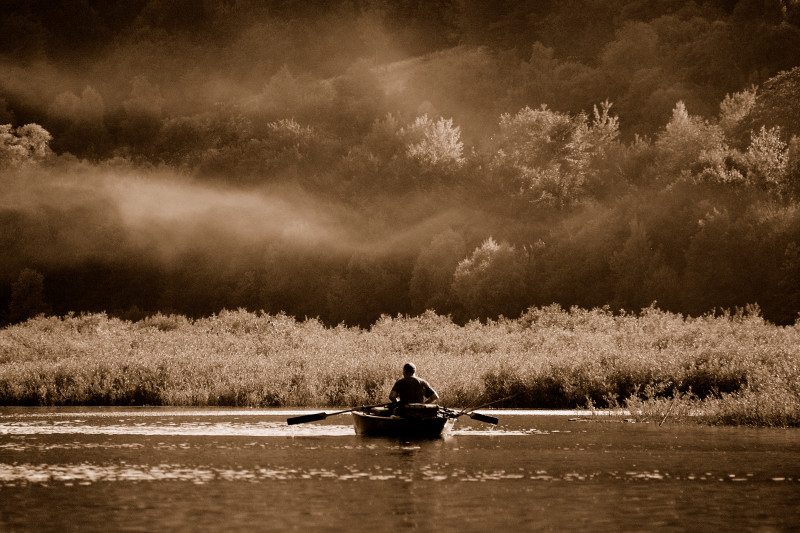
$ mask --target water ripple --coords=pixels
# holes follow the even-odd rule
[[[753,475],[730,474],[717,476],[707,475],[672,476],[668,473],[657,471],[595,472],[568,472],[552,473],[544,470],[528,471],[521,468],[514,471],[496,469],[471,471],[467,469],[427,465],[411,470],[377,466],[366,469],[351,464],[338,469],[282,467],[278,466],[245,468],[201,467],[179,464],[136,465],[124,463],[100,465],[88,463],[66,464],[0,464],[0,487],[31,483],[45,485],[53,483],[69,485],[85,485],[102,482],[128,482],[173,481],[203,484],[215,481],[258,482],[284,480],[399,481],[456,482],[525,481],[554,481],[577,482],[607,479],[630,481],[656,481],[675,480],[716,482],[753,481]],[[800,482],[796,479],[783,477],[761,480],[775,482]]]
[[[225,422],[145,423],[132,424],[128,423],[96,425],[61,422],[42,421],[40,422],[13,422],[0,424],[0,435],[93,435],[186,436],[252,436],[263,437],[332,436],[352,435],[354,431],[350,425],[309,425],[287,426],[285,422]]]
[[[247,422],[238,421],[224,422],[211,421],[177,422],[170,421],[132,423],[128,421],[104,424],[89,424],[82,421],[25,420],[0,423],[0,435],[73,435],[168,436],[252,436],[256,437],[351,436],[355,434],[352,425],[330,424],[305,424],[289,426],[283,421]],[[456,426],[450,435],[469,436],[514,436],[544,434],[549,433],[533,429],[513,430],[492,427],[488,429]]]

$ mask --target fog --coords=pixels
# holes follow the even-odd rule
[[[798,133],[793,67],[800,65],[800,8],[793,2],[594,2],[471,2],[290,2],[147,0],[126,1],[44,0],[9,4],[0,20],[0,124],[9,123],[0,135],[0,227],[3,247],[0,310],[22,297],[13,285],[26,268],[43,275],[42,299],[57,313],[103,310],[134,318],[161,310],[199,315],[237,306],[367,325],[383,313],[418,313],[429,307],[462,320],[517,313],[532,305],[605,305],[636,310],[656,302],[669,310],[694,314],[758,302],[770,319],[790,323],[800,308],[793,275],[796,266]],[[757,243],[760,262],[746,261],[748,242]],[[744,264],[740,271],[716,276],[731,264]]]
[[[204,245],[204,241],[218,240],[221,246],[259,246],[268,241],[283,239],[302,247],[307,247],[321,242],[340,249],[342,253],[351,252],[356,247],[355,235],[337,219],[335,207],[324,205],[298,196],[294,197],[250,191],[234,190],[169,180],[169,176],[160,176],[156,181],[147,180],[105,178],[103,185],[116,208],[130,239],[156,251],[167,261],[179,256],[188,249]]]
[[[31,220],[30,230],[39,217],[48,217],[49,245],[42,247],[36,240],[21,243],[25,255],[33,262],[45,257],[50,262],[75,262],[95,252],[99,255],[141,253],[154,254],[163,264],[170,264],[192,250],[205,250],[216,255],[230,249],[259,247],[264,250],[269,243],[282,241],[302,249],[323,248],[329,252],[348,256],[359,250],[389,251],[418,246],[430,234],[466,217],[448,209],[405,227],[371,227],[369,218],[335,203],[291,187],[253,188],[233,188],[220,183],[204,183],[166,169],[108,168],[104,165],[81,164],[74,168],[27,169],[19,175],[6,175],[3,181],[3,208],[5,213]],[[54,229],[55,219],[62,223]]]

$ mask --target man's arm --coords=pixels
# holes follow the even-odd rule
[[[437,392],[433,389],[426,382],[425,399],[425,403],[435,403],[439,400],[439,396]]]

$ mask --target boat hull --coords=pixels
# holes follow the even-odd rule
[[[415,439],[426,439],[443,437],[454,426],[455,418],[440,417],[426,418],[411,418],[395,416],[378,416],[359,411],[352,412],[356,434],[364,436],[389,437]]]

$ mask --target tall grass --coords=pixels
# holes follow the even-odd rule
[[[195,321],[176,315],[157,315],[135,323],[97,314],[40,317],[0,330],[0,405],[122,405],[269,406],[346,406],[384,401],[404,362],[415,361],[421,374],[439,391],[443,404],[471,406],[514,395],[502,406],[539,408],[616,407],[631,410],[643,420],[672,421],[691,418],[709,423],[800,426],[800,326],[779,327],[763,321],[756,309],[690,318],[649,308],[638,314],[613,314],[607,309],[563,309],[555,306],[530,309],[519,318],[456,326],[450,319],[430,312],[418,317],[383,317],[369,329],[325,326],[317,320],[298,321],[285,315],[254,314],[238,309]]]

